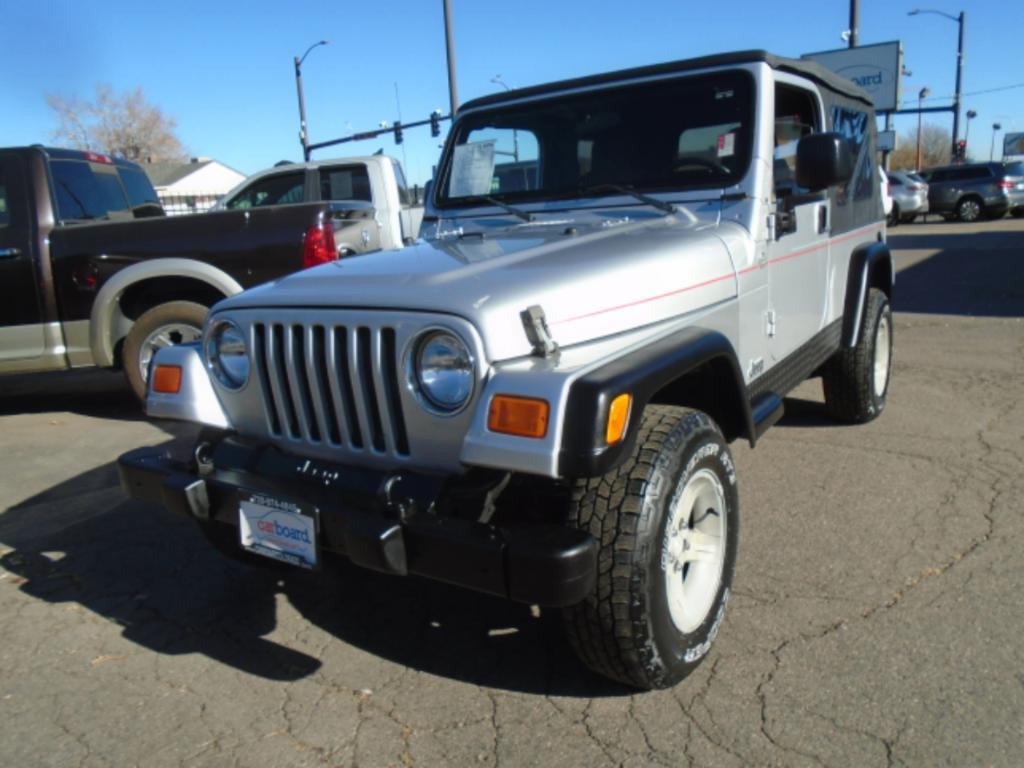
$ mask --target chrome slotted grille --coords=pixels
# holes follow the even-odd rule
[[[273,323],[255,322],[253,326],[254,358],[267,427],[274,437],[316,445],[344,448],[350,451],[403,456],[409,456],[409,445],[399,392],[396,333],[395,328],[290,322]]]

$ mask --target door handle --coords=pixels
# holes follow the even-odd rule
[[[20,249],[15,247],[8,248],[0,248],[0,258],[13,258],[18,256],[22,253]]]

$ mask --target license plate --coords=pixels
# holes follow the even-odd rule
[[[295,503],[278,499],[261,494],[252,494],[248,499],[239,501],[239,524],[240,544],[243,549],[271,558],[309,569],[317,568],[316,521],[316,509],[311,510]]]

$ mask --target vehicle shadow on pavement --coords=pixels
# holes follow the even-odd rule
[[[307,621],[343,642],[393,662],[438,675],[498,689],[582,697],[628,695],[635,691],[600,679],[582,666],[562,638],[558,611],[543,611],[417,578],[393,577],[360,569],[343,562],[331,562],[318,574],[283,568],[269,561],[269,569],[240,564],[216,552],[192,522],[154,506],[126,500],[119,486],[116,467],[111,463],[73,478],[0,514],[0,562],[23,593],[54,604],[76,603],[122,627],[123,637],[155,652],[173,655],[198,653],[243,672],[272,680],[293,681],[318,673],[333,678],[331,660],[345,654],[325,654],[326,662],[266,637],[277,628],[276,600],[282,594]]]
[[[24,374],[6,375],[0,378],[0,416],[27,413],[48,413],[57,410],[65,410],[86,416],[124,421],[138,421],[144,418],[143,409],[120,372],[90,369],[78,371],[61,371],[39,374]]]
[[[987,232],[900,234],[889,234],[887,240],[892,250],[938,249],[937,253],[902,269],[897,274],[893,302],[894,311],[901,312],[989,317],[1019,317],[1024,315],[1024,245],[1019,231],[997,230]]]

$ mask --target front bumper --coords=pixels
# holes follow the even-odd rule
[[[346,555],[354,564],[392,574],[413,574],[529,604],[557,607],[576,604],[591,593],[596,575],[596,542],[588,533],[556,524],[523,523],[515,526],[497,526],[459,518],[439,516],[432,511],[445,492],[443,478],[379,472],[318,462],[315,466],[268,446],[254,446],[228,437],[217,444],[203,469],[173,461],[158,449],[142,448],[122,455],[117,462],[122,485],[131,498],[161,504],[168,509],[205,523],[238,526],[239,502],[257,491],[317,507],[320,527],[317,536],[319,551]]]

